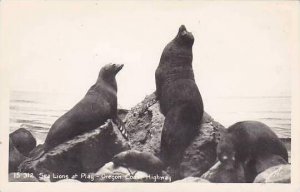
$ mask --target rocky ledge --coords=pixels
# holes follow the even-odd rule
[[[122,151],[129,149],[129,144],[125,141],[115,125],[110,121],[96,129],[79,136],[78,136],[71,140],[59,145],[51,150],[45,153],[42,147],[31,154],[30,158],[20,164],[19,169],[20,172],[31,173],[40,180],[49,180],[54,181],[62,179],[67,179],[77,175],[84,173],[88,174],[96,171],[112,159],[112,157]],[[90,179],[82,177],[81,180]]]

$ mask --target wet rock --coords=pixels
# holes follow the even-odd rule
[[[12,142],[16,148],[21,153],[26,156],[28,156],[29,152],[36,147],[36,140],[31,133],[31,132],[23,128],[21,128],[9,134],[10,138],[11,138]]]
[[[181,180],[178,180],[172,183],[187,183],[191,182],[200,183],[211,183],[207,180],[199,177],[187,177]]]
[[[212,120],[210,116],[205,112],[203,118],[204,121],[199,130],[198,134],[194,140],[191,144],[185,151],[182,161],[180,165],[180,172],[182,177],[195,176],[200,176],[208,170],[209,168],[213,166],[217,159],[216,148],[218,140],[218,136],[215,135],[220,135],[220,128],[217,123]]]
[[[110,120],[108,122],[96,129],[81,135],[77,136],[73,139],[59,145],[46,153],[42,152],[38,152],[28,160],[22,163],[18,169],[22,172],[28,172],[32,173],[39,178],[39,174],[46,175],[50,175],[50,180],[53,181],[71,178],[74,174],[89,173],[96,171],[106,163],[110,161],[114,155],[122,151],[129,149],[129,145],[124,139],[117,127]]]
[[[157,156],[158,156],[159,152],[160,144],[160,140],[163,122],[164,122],[164,117],[159,111],[159,105],[156,99],[155,94],[152,94],[144,99],[141,103],[138,104],[129,111],[124,120],[128,133],[129,138],[132,148],[136,150],[141,151],[149,152]]]
[[[10,137],[9,139],[9,172],[16,172],[18,171],[18,167],[26,158],[23,154],[18,151],[13,144],[12,140],[11,139]]]
[[[9,182],[39,182],[39,181],[36,177],[29,173],[24,173],[16,172],[12,172],[14,173],[10,173],[9,176]]]
[[[211,182],[216,183],[243,183],[245,182],[244,169],[242,165],[241,164],[237,164],[235,167],[230,169],[225,166],[227,165],[222,164],[219,160],[216,164],[200,177],[203,179],[205,179]]]
[[[257,175],[254,181],[254,183],[290,183],[291,181],[291,166],[290,164],[287,164],[283,165],[279,165],[271,167],[267,169],[261,173]]]
[[[161,134],[165,117],[160,113],[159,104],[154,93],[145,98],[145,99],[130,110],[124,120],[126,128],[127,128],[132,149],[149,152],[159,157],[160,155],[160,146]],[[215,121],[206,113],[204,113],[202,124],[199,128],[197,135],[190,145],[185,151],[184,155],[179,168],[176,170],[168,169],[167,171],[169,174],[173,172],[180,172],[181,178],[191,176],[200,176],[210,168],[216,162],[216,146],[221,134],[224,132],[224,127]]]

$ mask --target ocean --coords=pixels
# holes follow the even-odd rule
[[[204,100],[205,110],[217,121],[226,127],[231,125],[236,122],[246,120],[255,120],[260,121],[270,126],[275,133],[281,138],[291,138],[291,97],[221,97],[219,98],[213,98]],[[37,140],[37,143],[43,143],[50,127],[58,118],[75,105],[80,98],[70,97],[64,94],[21,91],[12,91],[10,94],[10,133],[20,128],[26,128],[34,135]]]

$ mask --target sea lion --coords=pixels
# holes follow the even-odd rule
[[[9,136],[11,140],[14,145],[18,150],[20,152],[25,156],[29,156],[28,155],[31,151],[32,150],[36,147],[36,140],[32,134],[31,133],[31,132],[23,128],[21,128],[9,134]]]
[[[125,131],[124,125],[117,115],[117,84],[115,76],[122,68],[124,64],[108,64],[101,68],[96,82],[88,91],[82,100],[81,100],[70,110],[58,119],[52,126],[46,138],[44,145],[44,150],[47,151],[52,148],[72,138],[85,132],[96,128],[105,123],[106,119],[112,119],[118,126],[122,133],[124,133],[123,128]]]
[[[17,172],[18,171],[18,167],[21,163],[27,159],[28,158],[21,153],[16,148],[13,143],[11,138],[9,136],[9,173],[13,172]]]
[[[167,165],[175,166],[179,163],[182,157],[184,150],[190,143],[197,132],[197,127],[201,122],[203,114],[203,104],[201,95],[195,82],[192,64],[193,55],[192,52],[192,47],[194,42],[194,38],[192,34],[186,30],[186,28],[183,24],[179,29],[177,36],[165,47],[161,56],[158,68],[157,68],[155,73],[156,85],[156,95],[160,105],[160,109],[165,118],[165,120],[161,137],[161,158]]]
[[[228,169],[225,164],[224,164],[219,161],[215,164],[215,165],[210,168],[207,172],[201,175],[201,178],[205,179],[213,183],[245,183],[245,179],[244,168],[241,163],[236,163],[234,169]]]
[[[147,172],[147,173],[152,174],[161,174],[164,167],[163,163],[162,162],[159,158],[148,152],[141,152],[134,150],[127,150],[129,151],[125,151],[118,154],[113,157],[112,161],[115,165],[120,166],[128,167]]]
[[[229,168],[234,168],[237,163],[242,163],[244,167],[246,180],[248,182],[252,182],[255,177],[258,173],[257,172],[258,163],[261,164],[263,158],[267,159],[269,157],[273,155],[282,157],[286,163],[288,160],[288,153],[286,148],[273,131],[266,125],[260,122],[256,121],[243,121],[234,124],[228,128],[224,134],[221,138],[217,146],[217,155],[219,160]]]

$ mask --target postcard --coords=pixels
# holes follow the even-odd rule
[[[300,80],[299,7],[299,1],[19,1],[0,1],[0,28],[1,138],[1,192],[20,190],[25,191],[69,190],[76,191],[86,190],[127,191],[134,189],[146,191],[202,190],[225,191],[281,190],[300,191],[299,168],[299,107],[300,99],[299,84]]]

